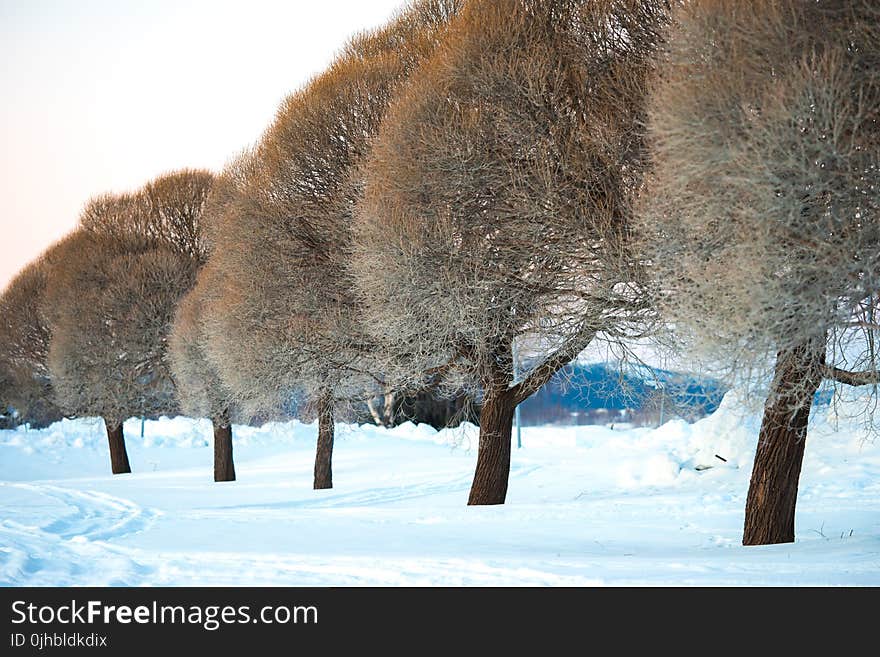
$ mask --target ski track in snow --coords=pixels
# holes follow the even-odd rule
[[[241,505],[210,509],[199,509],[194,512],[198,517],[207,517],[212,515],[219,518],[240,515],[249,515],[258,510],[265,513],[275,511],[284,514],[290,509],[343,509],[385,505],[450,493],[465,492],[469,490],[472,478],[471,474],[463,474],[441,482],[424,483],[420,482],[390,487],[380,487],[347,493],[333,493],[331,489],[325,497],[313,499],[304,499],[280,502],[275,504]],[[537,466],[511,469],[511,480],[538,470]]]
[[[127,583],[125,578],[136,574],[141,567],[129,558],[107,550],[105,542],[147,530],[159,514],[154,510],[142,508],[129,500],[94,491],[72,489],[50,484],[29,484],[1,482],[0,494],[10,489],[27,493],[32,497],[48,499],[64,509],[61,515],[43,524],[32,525],[5,518],[0,519],[0,584],[12,584],[22,580],[33,585],[60,585],[74,583],[119,584]],[[108,574],[108,578],[93,579],[103,571]],[[85,580],[76,583],[77,577]]]
[[[347,428],[334,456],[334,490],[310,490],[315,427],[297,424],[238,430],[236,452],[237,483],[215,484],[210,481],[211,449],[201,437],[206,426],[182,418],[148,423],[147,439],[128,438],[135,474],[114,477],[106,473],[107,457],[102,428],[86,421],[61,423],[42,431],[0,433],[0,585],[233,585],[356,586],[838,585],[880,585],[880,447],[852,427],[817,423],[803,467],[795,544],[745,549],[738,543],[757,426],[726,408],[696,424],[671,423],[653,431],[547,427],[524,430],[526,448],[514,453],[508,500],[502,507],[466,507],[476,451],[450,447],[454,438],[409,425],[393,430]],[[729,462],[712,461],[721,452]]]
[[[145,530],[157,514],[155,510],[144,509],[129,500],[94,491],[78,490],[47,484],[2,483],[0,486],[15,488],[51,498],[71,508],[71,512],[39,529],[44,533],[56,536],[60,539],[80,541],[97,541],[119,537]]]

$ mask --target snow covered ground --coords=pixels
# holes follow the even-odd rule
[[[692,425],[675,420],[655,430],[594,427],[524,428],[524,448],[514,452],[508,502],[504,506],[471,508],[465,505],[476,456],[475,427],[437,432],[426,426],[405,425],[394,430],[338,425],[332,491],[311,491],[315,426],[294,423],[235,428],[236,483],[213,484],[210,424],[179,418],[147,422],[143,440],[138,420],[125,425],[133,475],[111,476],[103,426],[98,420],[65,421],[40,431],[0,431],[0,585],[563,585],[880,585],[880,448],[857,424],[819,411],[813,419],[799,496],[796,543],[744,549],[740,544],[743,511],[758,425],[757,415],[745,416],[731,393],[718,412]]]

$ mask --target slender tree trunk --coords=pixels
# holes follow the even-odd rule
[[[124,438],[122,422],[115,423],[105,419],[105,424],[109,445],[112,474],[119,474],[130,473],[131,471]]]
[[[824,363],[825,344],[814,341],[778,353],[773,385],[765,407],[746,505],[743,545],[760,545],[793,542],[795,513],[798,485],[804,453],[810,411],[814,395],[822,380],[821,370]]]
[[[375,403],[374,399],[368,399],[367,402],[367,406],[374,421],[377,426],[383,426],[383,422],[382,418],[379,413]]]
[[[314,490],[332,488],[332,459],[334,440],[334,423],[332,395],[326,394],[319,400],[318,415],[318,436],[314,472]]]
[[[394,426],[395,404],[395,398],[396,396],[394,392],[389,392],[384,395],[383,419],[383,425],[387,428],[391,428]]]
[[[213,425],[214,441],[214,482],[236,481],[233,455],[232,428],[227,418],[214,419]]]
[[[497,393],[488,395],[484,398],[480,414],[480,426],[478,460],[468,502],[469,505],[489,505],[504,504],[506,497],[510,469],[512,424],[516,404],[512,394]]]

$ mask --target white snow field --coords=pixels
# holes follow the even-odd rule
[[[142,439],[139,420],[125,424],[133,475],[111,476],[103,424],[93,420],[63,421],[43,430],[0,431],[0,583],[7,585],[108,585],[479,586],[880,585],[880,448],[857,423],[832,416],[826,408],[814,414],[800,488],[795,544],[745,548],[740,545],[743,510],[757,434],[758,415],[744,416],[731,393],[717,413],[692,425],[676,420],[654,430],[595,427],[544,427],[523,429],[524,449],[514,450],[508,502],[500,507],[465,506],[476,456],[476,428],[439,431],[409,424],[393,429],[337,425],[333,490],[311,490],[315,427],[294,422],[254,428],[234,427],[237,482],[213,484],[210,423],[179,418],[148,422]]]

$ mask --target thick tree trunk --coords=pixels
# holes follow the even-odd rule
[[[105,419],[106,430],[108,438],[111,462],[112,474],[119,474],[130,473],[131,471],[124,438],[122,422],[115,423]]]
[[[506,497],[510,469],[512,425],[516,403],[512,394],[500,393],[484,397],[480,414],[480,426],[478,460],[468,502],[469,505],[489,505],[504,504]]]
[[[214,442],[214,482],[236,481],[233,456],[232,428],[228,421],[220,420],[214,420],[213,424]]]
[[[579,354],[595,337],[596,329],[585,327],[537,366],[521,380],[515,382],[514,333],[499,336],[489,351],[489,357],[480,367],[484,385],[484,397],[480,414],[479,450],[476,469],[468,501],[468,505],[486,505],[503,504],[506,499],[510,469],[512,425],[516,406],[536,392],[551,379],[553,375]]]
[[[793,542],[795,513],[798,485],[804,453],[810,411],[814,395],[821,382],[825,347],[824,343],[810,342],[778,354],[773,385],[765,407],[746,505],[743,545],[760,545]]]
[[[318,417],[318,436],[314,472],[314,490],[332,488],[332,459],[334,440],[334,427],[333,404],[331,395],[326,395],[319,400]]]

